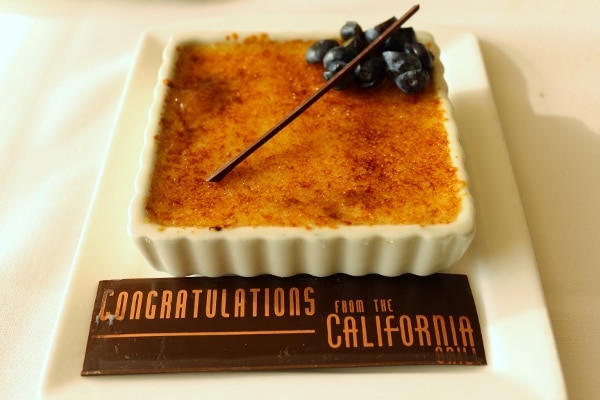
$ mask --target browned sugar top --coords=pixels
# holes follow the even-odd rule
[[[156,163],[146,209],[149,220],[167,226],[224,227],[247,226],[278,226],[305,227],[388,224],[442,224],[454,221],[462,206],[458,192],[465,183],[458,179],[450,157],[441,101],[433,84],[421,95],[405,95],[389,81],[371,89],[332,90],[218,183],[209,183],[204,180],[225,162],[237,154],[284,117],[323,84],[322,65],[307,65],[303,55],[311,42],[302,40],[274,41],[262,34],[243,40],[232,39],[210,44],[191,43],[178,48],[179,57],[171,80],[161,120]]]

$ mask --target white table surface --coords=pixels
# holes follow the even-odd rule
[[[348,0],[292,1],[192,1],[0,0],[0,265],[0,399],[36,399],[43,366],[85,218],[108,145],[121,94],[141,31],[160,23],[227,15],[294,14],[300,18],[323,14],[339,16],[339,20],[384,19],[393,14],[398,15],[414,3]],[[498,0],[493,2],[457,0],[450,2],[422,1],[419,13],[410,21],[414,27],[421,23],[453,26],[473,32],[479,39],[528,224],[570,399],[596,399],[600,390],[600,180],[600,99],[597,74],[600,69],[600,3],[591,0],[555,1]]]

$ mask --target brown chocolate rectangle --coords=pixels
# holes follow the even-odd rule
[[[440,274],[424,277],[409,275],[386,277],[375,275],[356,277],[339,274],[322,278],[302,275],[286,278],[263,276],[249,278],[232,276],[216,278],[196,277],[148,279],[109,280],[100,282],[92,316],[82,375],[91,375],[207,371],[430,364],[486,365],[486,360],[478,316],[467,277],[463,275]]]

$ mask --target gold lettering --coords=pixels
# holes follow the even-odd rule
[[[454,348],[450,347],[446,347],[445,355],[446,357],[446,363],[449,364],[456,364],[456,357],[454,353]]]
[[[429,331],[429,325],[426,316],[422,315],[416,315],[416,326],[415,330],[418,334],[419,340],[419,344],[424,347],[425,343],[429,346],[431,345],[431,339]]]
[[[117,299],[117,303],[115,313],[115,319],[122,321],[125,317],[127,305],[128,295],[129,294],[125,291],[121,292],[120,292]]]
[[[143,292],[138,290],[138,291],[134,292],[132,298],[132,302],[130,312],[130,320],[138,320],[140,319],[141,309],[143,301]]]
[[[474,346],[473,330],[471,326],[470,321],[466,316],[460,316],[459,319],[459,325],[462,338],[463,346]]]
[[[346,348],[354,347],[358,347],[358,341],[357,336],[358,330],[356,326],[356,321],[353,316],[348,316],[344,318],[344,329],[343,329],[345,336],[345,342]]]
[[[365,309],[364,308],[364,304],[363,300],[359,300],[361,299],[357,300],[356,301],[356,311],[359,313],[364,313]]]
[[[435,348],[436,359],[436,363],[441,364],[463,364],[468,365],[479,364],[477,354],[475,348],[471,348],[471,352],[470,355],[466,347],[456,347],[446,346],[445,349],[439,346]]]
[[[209,318],[214,318],[216,314],[217,296],[217,291],[216,289],[212,289],[207,291],[206,308],[206,316]]]
[[[412,346],[414,342],[413,334],[412,323],[410,319],[407,315],[401,315],[399,319],[399,328],[400,330],[402,343],[406,346]]]
[[[466,348],[464,347],[462,348],[457,348],[457,356],[458,354],[457,360],[459,364],[463,364],[467,363],[466,354]]]
[[[290,316],[300,315],[300,293],[298,288],[294,287],[292,288],[291,288],[289,293],[290,297],[289,302],[290,312]]]
[[[435,348],[436,362],[436,363],[441,364],[445,364],[445,357],[444,352],[442,348],[438,346],[438,347]]]
[[[475,347],[472,347],[472,364],[476,363],[478,364],[479,362],[477,354]]]
[[[169,319],[170,317],[171,310],[172,296],[172,291],[170,290],[164,290],[162,294],[161,302],[160,315],[160,319]]]
[[[315,288],[309,286],[304,288],[294,287],[289,288],[281,287],[244,289],[245,288],[229,289],[220,288],[212,289],[180,289],[176,291],[168,289],[143,291],[141,290],[116,292],[112,289],[106,289],[102,294],[99,313],[96,317],[98,321],[118,320],[161,319],[184,319],[188,317],[188,306],[193,307],[193,318],[213,318],[217,316],[225,318],[246,318],[246,311],[250,312],[248,302],[252,301],[252,317],[266,317],[273,316],[281,317],[288,316],[312,316],[316,314]],[[343,308],[344,312],[351,313],[364,313],[364,303],[361,299],[336,301],[336,307]],[[366,342],[371,344],[371,338],[366,337]],[[355,318],[355,327],[360,322]],[[365,320],[365,326],[369,326],[369,321]]]
[[[375,310],[377,312],[393,312],[392,307],[392,299],[373,299]]]
[[[176,302],[176,306],[175,317],[176,319],[181,318],[185,319],[186,315],[186,309],[188,293],[186,290],[182,289],[178,291]]]
[[[234,316],[237,317],[244,317],[245,315],[245,290],[240,288],[236,290],[234,298]]]
[[[276,288],[274,292],[274,311],[276,316],[283,316],[285,313],[285,297],[284,292],[282,288]]]
[[[270,315],[269,306],[269,301],[270,301],[269,297],[270,292],[269,288],[265,288],[264,291],[265,296],[264,298],[265,302],[264,307],[264,314],[265,316],[269,316]]]
[[[194,318],[198,318],[198,314],[199,304],[200,294],[204,291],[201,289],[193,289],[192,292],[194,296],[194,305],[193,316]]]
[[[392,321],[394,317],[393,315],[390,315],[386,317],[385,322],[385,326],[384,330],[387,334],[388,344],[389,347],[393,346],[392,332],[396,332],[400,330],[400,328],[392,328],[391,325],[391,321]]]
[[[446,326],[444,317],[440,315],[434,315],[433,318],[434,329],[436,341],[436,345],[439,346],[443,345],[446,346],[448,345],[448,340]]]
[[[260,291],[260,289],[256,288],[251,288],[250,291],[252,294],[252,315],[253,317],[257,317],[258,313],[257,311],[258,307],[258,294]]]
[[[378,347],[382,347],[383,345],[383,341],[381,327],[381,323],[379,315],[376,315],[375,317],[376,323],[376,327],[377,337]]]
[[[314,315],[316,311],[315,308],[315,301],[313,297],[312,296],[314,293],[314,288],[310,287],[306,287],[304,290],[304,300],[307,305],[304,309],[306,315],[310,316]]]
[[[366,318],[365,316],[361,316],[361,327],[363,342],[362,340],[363,347],[367,348],[370,347],[374,347],[373,343],[368,341],[367,335]]]
[[[359,300],[355,300],[349,299],[351,300],[335,300],[334,305],[337,313],[341,304],[341,313],[345,314],[348,313],[364,313],[364,304],[363,300],[357,299]]]
[[[147,319],[155,319],[156,307],[152,302],[152,299],[157,297],[158,295],[157,291],[153,290],[152,290],[148,292],[146,300],[145,317]]]
[[[229,318],[230,315],[229,314],[226,310],[227,293],[227,289],[222,289],[221,296],[221,316],[225,318]]]
[[[332,328],[332,320],[335,325],[339,325],[340,321],[339,317],[335,314],[329,314],[326,321],[327,325],[327,330],[328,336],[327,334],[328,343],[331,348],[339,348],[341,345],[341,338],[339,334],[335,336],[336,340],[335,342],[333,341]]]
[[[112,289],[105,289],[102,296],[100,311],[99,312],[99,320],[104,321],[108,320],[111,313],[107,311],[106,310],[106,305],[108,297],[114,295],[114,290]]]
[[[455,326],[453,316],[450,315],[449,317],[450,327],[452,333],[453,345],[456,346],[458,345]]]

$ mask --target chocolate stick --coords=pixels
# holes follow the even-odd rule
[[[328,81],[312,95],[278,123],[252,144],[242,151],[235,157],[223,165],[206,179],[210,182],[219,182],[240,163],[294,120],[327,92],[348,72],[353,69],[359,63],[375,48],[385,40],[394,31],[402,25],[413,15],[418,11],[420,5],[415,5],[389,27],[332,78]]]

